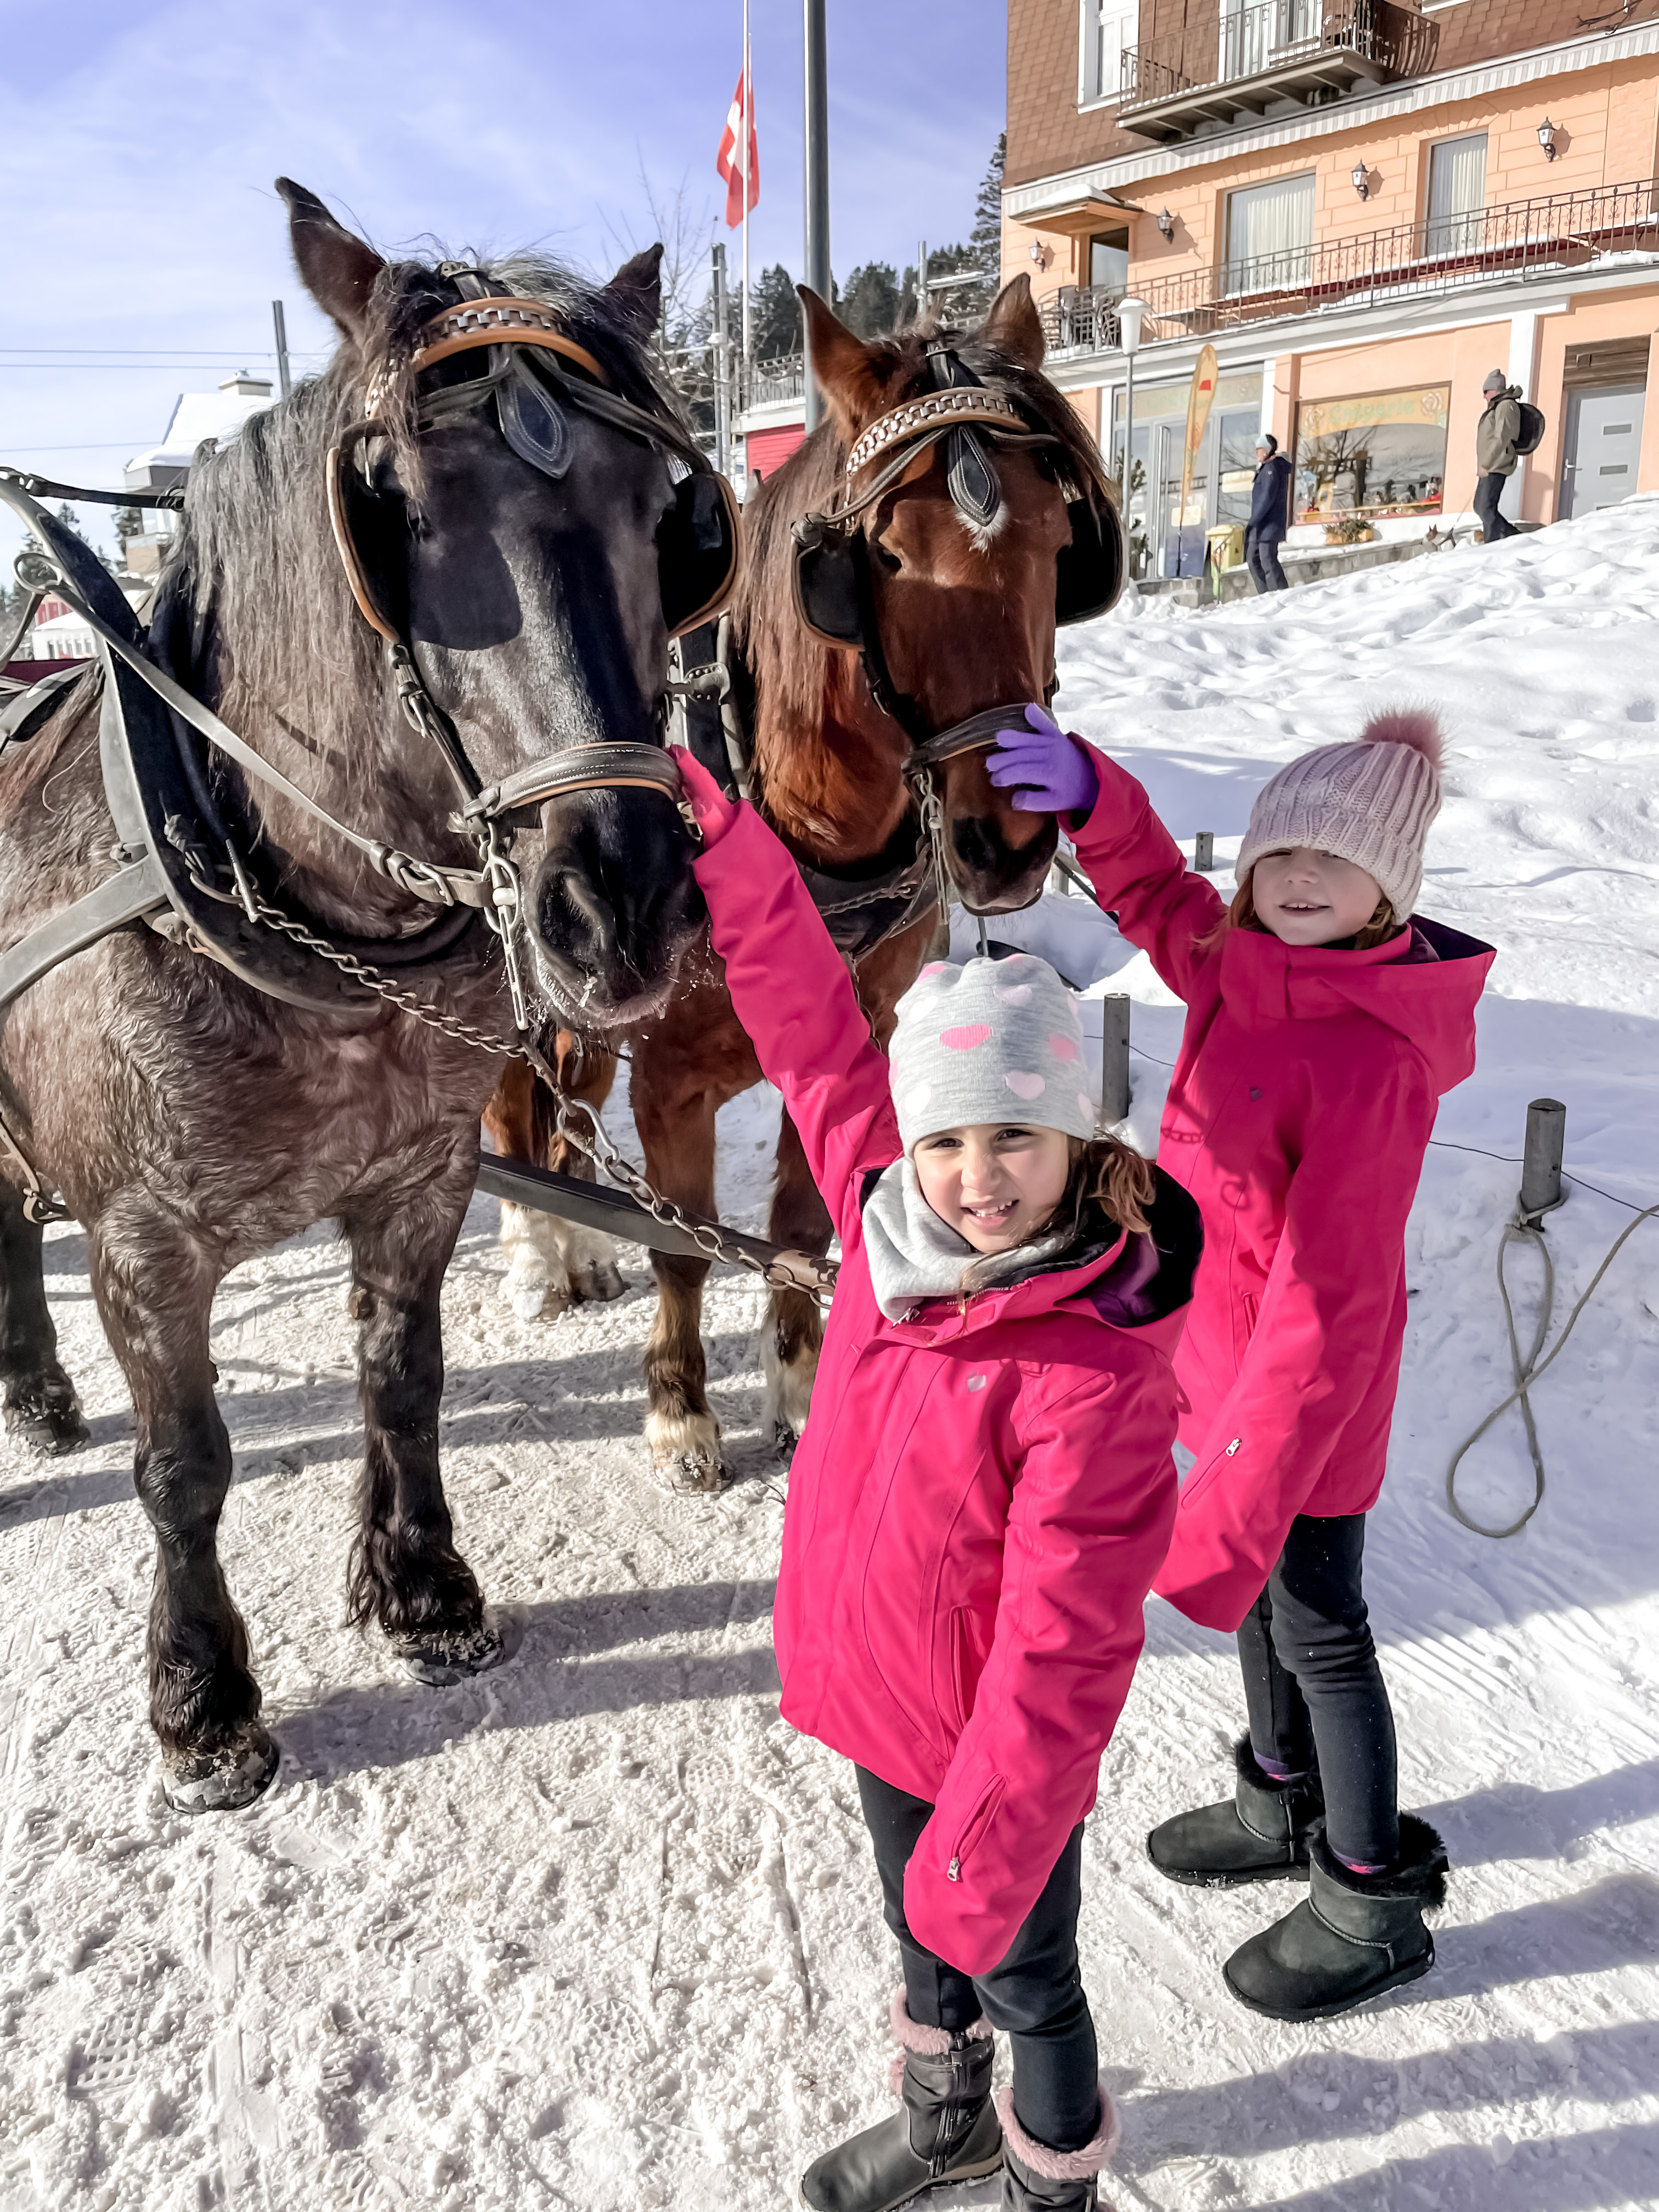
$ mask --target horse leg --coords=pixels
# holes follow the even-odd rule
[[[616,1263],[614,1243],[605,1235],[543,1212],[502,1201],[500,1238],[508,1265],[499,1294],[522,1320],[556,1320],[572,1302],[610,1300],[623,1294],[626,1285]],[[505,1072],[483,1120],[500,1153],[592,1180],[592,1165],[556,1133],[552,1097],[526,1063],[514,1062]],[[591,1046],[580,1048],[570,1031],[560,1031],[554,1059],[565,1093],[599,1107],[609,1092],[615,1075],[615,1054]]]
[[[0,1180],[0,1412],[7,1428],[17,1431],[39,1454],[54,1455],[75,1450],[90,1437],[72,1382],[58,1360],[56,1334],[45,1294],[42,1251],[43,1229],[24,1215],[21,1194],[12,1184]]]
[[[648,1404],[644,1431],[657,1473],[672,1490],[690,1492],[716,1491],[725,1479],[718,1425],[707,1400],[705,1357],[700,1333],[702,1286],[709,1268],[707,1261],[653,1252],[651,1257],[659,1290],[658,1311],[643,1364]],[[657,1086],[641,1079],[647,1056],[636,1044],[631,1102],[651,1182],[684,1207],[713,1217],[714,1210],[715,1094],[706,1088],[684,1095],[653,1095]]]
[[[191,1237],[145,1210],[136,1218],[102,1217],[92,1231],[92,1281],[103,1324],[131,1389],[137,1431],[134,1482],[156,1536],[156,1564],[148,1639],[150,1721],[161,1746],[163,1792],[173,1810],[192,1814],[246,1806],[266,1788],[277,1769],[277,1748],[258,1718],[262,1695],[251,1670],[246,1627],[229,1594],[216,1550],[217,1527],[231,1477],[230,1443],[214,1398],[208,1328],[218,1267]]]
[[[576,1301],[607,1302],[623,1296],[628,1287],[617,1265],[616,1242],[603,1232],[553,1214],[538,1217],[542,1230],[567,1277],[571,1297]],[[561,1089],[568,1097],[601,1109],[613,1086],[617,1062],[615,1052],[590,1043],[578,1048],[568,1032],[560,1032],[557,1066]],[[592,1182],[595,1176],[593,1163],[556,1131],[554,1099],[544,1084],[536,1084],[535,1115],[538,1158],[549,1169]],[[579,1133],[588,1133],[585,1115],[573,1117]]]
[[[769,1422],[777,1449],[789,1455],[805,1424],[823,1334],[822,1313],[817,1300],[803,1291],[774,1290],[763,1352],[767,1389],[763,1421]],[[787,1112],[782,1118],[776,1155],[776,1176],[768,1235],[775,1244],[820,1256],[828,1249],[833,1229],[830,1216],[812,1181],[798,1133]]]
[[[352,1310],[360,1322],[359,1377],[365,1430],[365,1457],[360,1498],[361,1522],[349,1570],[349,1616],[356,1626],[375,1620],[406,1670],[418,1680],[437,1686],[489,1668],[503,1656],[501,1636],[484,1619],[482,1594],[471,1570],[454,1546],[453,1522],[439,1474],[438,1419],[444,1379],[439,1294],[471,1191],[471,1176],[460,1170],[448,1179],[341,1213],[353,1261]]]

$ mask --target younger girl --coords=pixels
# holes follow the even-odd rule
[[[1206,1237],[1190,1322],[1175,1364],[1188,1403],[1181,1435],[1195,1454],[1157,1589],[1196,1621],[1238,1632],[1250,1732],[1237,1746],[1235,1798],[1166,1821],[1148,1840],[1153,1863],[1173,1880],[1210,1886],[1305,1876],[1310,1899],[1237,1952],[1224,1969],[1233,1994],[1253,2008],[1288,2021],[1326,2017],[1428,1971],[1434,1949],[1421,1912],[1443,1895],[1444,1848],[1427,1824],[1397,1812],[1395,1729],[1360,1589],[1365,1515],[1381,1488],[1404,1332],[1403,1234],[1440,1097],[1474,1068],[1474,1010],[1493,955],[1489,946],[1411,915],[1440,792],[1438,728],[1425,714],[1382,715],[1353,743],[1323,746],[1278,772],[1258,795],[1237,863],[1238,891],[1229,910],[1206,877],[1192,874],[1134,779],[1031,708],[1026,732],[1004,731],[990,773],[1026,809],[1064,816],[1099,900],[1190,1009],[1164,1118],[1159,1159],[1199,1200]]]
[[[844,1253],[807,1426],[791,1470],[774,1627],[785,1718],[852,1759],[904,1978],[890,2010],[902,2061],[903,2112],[818,2158],[800,2186],[813,2212],[885,2212],[935,2184],[1003,2171],[1007,2212],[1088,2212],[1116,2136],[1076,1954],[1082,1826],[1143,1639],[1142,1603],[1175,1518],[1175,1388],[1169,1362],[1198,1255],[1197,1212],[1180,1188],[1119,1144],[1096,1140],[1075,1008],[1054,971],[1031,956],[930,967],[900,1005],[889,1069],[793,861],[752,809],[731,804],[691,758],[680,768],[705,843],[696,865],[735,1008],[789,1109]],[[994,2027],[1012,2039],[1012,2096],[990,2101]]]

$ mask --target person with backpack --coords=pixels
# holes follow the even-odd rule
[[[1152,1863],[1171,1881],[1203,1887],[1306,1880],[1309,1897],[1234,1953],[1223,1971],[1231,1994],[1255,2011],[1294,2022],[1340,2014],[1429,1970],[1435,1951],[1422,1914],[1443,1899],[1447,1855],[1431,1826],[1397,1808],[1395,1729],[1362,1593],[1366,1516],[1381,1488],[1406,1323],[1405,1231],[1440,1096],[1473,1072],[1475,1006],[1494,955],[1491,947],[1414,915],[1427,832],[1441,803],[1441,736],[1431,714],[1376,714],[1353,742],[1323,744],[1277,772],[1257,795],[1237,864],[1237,890],[1230,906],[1183,859],[1133,776],[1031,707],[1026,731],[1002,731],[988,772],[1019,808],[1060,816],[1101,904],[1189,1009],[1163,1118],[1159,1158],[1198,1199],[1206,1232],[1192,1314],[1175,1365],[1188,1405],[1182,1440],[1195,1455],[1155,1589],[1195,1622],[1237,1633],[1249,1722],[1231,1798],[1167,1820],[1147,1840]]]
[[[1504,372],[1494,368],[1485,380],[1486,404],[1477,426],[1475,449],[1479,475],[1473,504],[1481,524],[1484,542],[1491,544],[1516,534],[1515,526],[1498,510],[1504,483],[1516,468],[1522,445],[1522,397],[1520,386],[1510,385]]]
[[[1288,531],[1294,473],[1290,460],[1279,453],[1277,437],[1267,432],[1255,447],[1258,464],[1253,482],[1251,507],[1245,533],[1246,563],[1258,594],[1289,588],[1278,551]]]
[[[792,858],[750,805],[732,802],[691,757],[676,757],[702,842],[695,865],[733,1003],[788,1111],[841,1238],[842,1259],[807,1423],[791,1468],[773,1626],[785,1720],[850,1759],[904,1977],[889,2011],[901,2069],[902,2111],[818,2157],[800,2183],[811,2212],[887,2212],[928,2187],[1001,2172],[1005,2212],[1091,2212],[1117,2131],[1077,1956],[1083,1825],[1144,1638],[1143,1602],[1175,1522],[1176,1387],[1170,1364],[1201,1243],[1197,1209],[1176,1182],[1096,1127],[1076,1005],[1052,968],[1030,954],[929,965],[899,1005],[889,1063]],[[1011,2036],[1012,2087],[992,2100],[994,2028]]]

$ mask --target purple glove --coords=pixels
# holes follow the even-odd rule
[[[1100,793],[1097,772],[1080,742],[1060,730],[1043,708],[1034,703],[1025,708],[1028,729],[1004,729],[998,732],[998,748],[989,755],[988,765],[991,783],[1000,789],[1014,788],[1013,805],[1017,811],[1049,812],[1061,816],[1091,811]]]

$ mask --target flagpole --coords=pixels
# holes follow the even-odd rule
[[[744,0],[743,68],[744,91],[741,157],[743,185],[742,255],[742,312],[743,404],[746,407],[751,384],[751,326],[749,209],[750,197],[750,151],[753,136],[752,112],[753,94],[750,39],[750,0]]]

